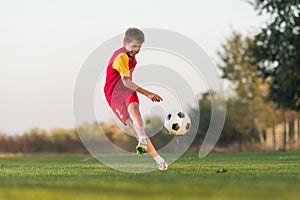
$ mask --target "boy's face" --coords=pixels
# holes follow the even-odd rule
[[[138,53],[139,53],[140,49],[142,45],[142,43],[138,41],[134,40],[128,43],[126,42],[124,42],[124,46],[130,56],[133,57]]]

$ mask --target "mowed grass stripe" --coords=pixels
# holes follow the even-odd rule
[[[155,198],[166,199],[268,199],[300,199],[300,152],[261,152],[259,153],[212,153],[203,159],[199,159],[196,154],[186,154],[170,166],[168,171],[158,171],[147,173],[135,174],[120,172],[107,167],[90,156],[62,156],[64,155],[10,157],[0,158],[0,199],[123,199],[132,199],[136,198],[151,199]],[[215,173],[220,168],[228,168],[228,173]]]

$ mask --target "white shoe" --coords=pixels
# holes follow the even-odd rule
[[[162,161],[162,162],[158,164],[159,171],[160,170],[167,170],[168,166],[168,164],[164,161]]]

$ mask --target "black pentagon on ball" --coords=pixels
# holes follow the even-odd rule
[[[166,120],[170,120],[172,115],[170,113],[166,116]]]
[[[180,127],[178,123],[174,123],[173,125],[172,123],[172,129],[176,131],[180,129]]]
[[[189,130],[190,126],[190,123],[187,123],[186,126],[186,130]]]
[[[182,112],[178,112],[177,114],[179,117],[180,118],[184,118],[185,116],[186,115]]]

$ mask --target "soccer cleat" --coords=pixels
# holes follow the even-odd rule
[[[168,166],[168,164],[164,161],[162,161],[162,162],[158,164],[159,171],[160,170],[167,170]]]
[[[141,145],[137,145],[136,148],[136,153],[139,154],[143,154],[147,152],[145,151],[147,151],[145,147]]]

